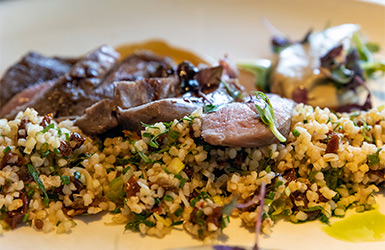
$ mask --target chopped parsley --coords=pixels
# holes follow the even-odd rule
[[[367,159],[368,157],[368,165],[371,166],[381,163],[380,162],[379,154],[382,149],[383,148],[379,148],[376,152],[376,153],[369,155],[368,155]]]
[[[301,133],[296,129],[295,128],[292,132],[294,137],[299,137]]]
[[[52,129],[56,126],[54,125],[56,124],[52,123],[50,124],[44,128],[44,129],[40,132],[45,133],[50,129]]]
[[[175,199],[173,197],[169,195],[165,195],[163,198],[163,200],[168,201],[172,201]]]
[[[43,204],[46,205],[48,204],[49,200],[46,190],[43,183],[40,178],[38,173],[34,166],[31,164],[27,164],[28,171],[31,175],[37,184],[39,188],[43,193],[44,195]]]
[[[67,185],[70,184],[70,177],[66,175],[62,175],[61,177],[60,175],[60,178],[62,182],[63,185]]]
[[[6,154],[9,152],[11,152],[11,148],[12,147],[8,146],[4,148],[3,153]]]
[[[135,216],[135,220],[126,224],[125,229],[126,230],[131,230],[135,232],[138,232],[139,230],[139,226],[140,224],[144,224],[148,227],[154,227],[155,225],[155,223],[146,219],[151,216],[151,213],[145,214],[140,214],[133,212],[133,213]]]

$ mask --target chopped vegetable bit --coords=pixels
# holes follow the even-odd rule
[[[167,170],[172,173],[174,174],[178,174],[184,169],[185,165],[177,156],[176,158],[175,158],[171,161],[167,167]]]

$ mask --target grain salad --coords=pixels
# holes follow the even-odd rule
[[[88,137],[68,120],[57,123],[50,115],[40,116],[32,108],[19,113],[14,120],[0,119],[0,232],[22,225],[30,226],[38,231],[64,233],[76,230],[76,216],[106,212],[114,213],[111,224],[123,224],[125,229],[161,238],[177,226],[199,239],[215,239],[230,222],[231,217],[239,217],[246,226],[254,226],[259,216],[260,201],[250,202],[260,193],[261,185],[266,184],[262,220],[262,232],[268,234],[277,219],[283,217],[296,223],[319,219],[326,224],[332,216],[343,217],[348,209],[352,208],[359,212],[372,209],[376,202],[375,195],[384,184],[385,159],[385,110],[383,106],[364,112],[334,113],[329,110],[298,104],[293,112],[290,132],[286,143],[279,143],[257,148],[212,146],[204,142],[200,136],[202,109],[198,109],[190,115],[169,123],[143,124],[141,135],[125,130],[120,137],[108,138]],[[250,204],[246,206],[228,206],[234,204]]]

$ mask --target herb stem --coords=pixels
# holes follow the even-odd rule
[[[272,132],[280,142],[286,142],[286,138],[281,134],[277,128],[274,123],[270,123],[269,126],[269,127]]]
[[[272,132],[280,142],[286,142],[286,138],[279,132],[275,125],[275,120],[274,111],[270,101],[268,97],[262,92],[258,91],[251,92],[257,95],[256,96],[256,97],[263,100],[264,104],[265,104],[263,108],[262,108],[256,103],[255,102],[255,107],[263,123],[269,127]]]

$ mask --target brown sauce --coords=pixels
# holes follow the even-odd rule
[[[197,65],[201,63],[211,65],[214,60],[204,55],[200,55],[196,53],[191,52],[187,50],[179,48],[172,46],[165,42],[161,40],[153,39],[155,40],[148,40],[143,42],[126,44],[118,46],[115,49],[120,53],[122,58],[123,58],[133,53],[138,50],[150,50],[162,56],[167,56],[171,58],[175,63],[179,63],[185,60],[189,61],[195,65]]]

